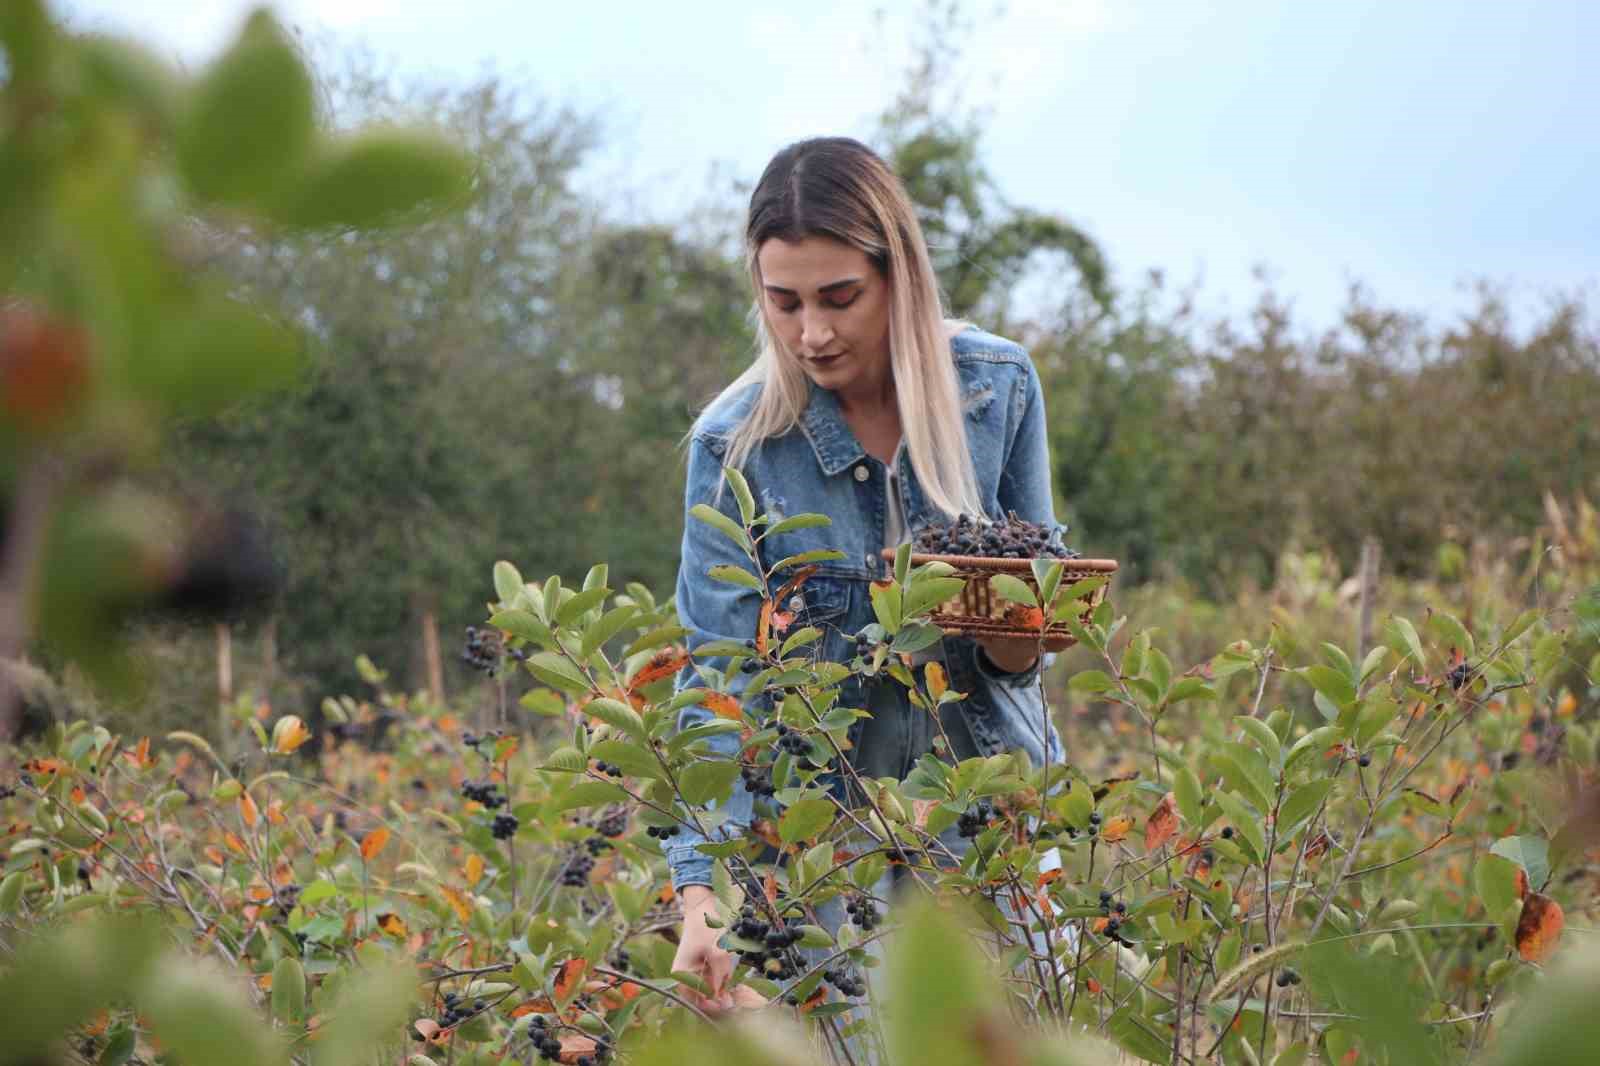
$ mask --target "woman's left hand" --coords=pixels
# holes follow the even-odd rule
[[[988,636],[977,638],[979,644],[995,667],[1009,673],[1021,673],[1030,668],[1038,657],[1041,643],[1036,638]],[[1059,651],[1068,645],[1069,638],[1051,636],[1044,639],[1044,651]]]

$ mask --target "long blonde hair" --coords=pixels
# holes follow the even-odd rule
[[[759,381],[761,385],[753,409],[732,429],[724,462],[739,469],[761,442],[797,427],[809,400],[810,381],[766,321],[757,253],[767,239],[798,241],[809,236],[826,236],[859,249],[871,259],[889,283],[889,353],[905,447],[921,489],[932,504],[952,517],[964,513],[982,517],[984,511],[964,426],[959,381],[952,355],[937,279],[910,200],[901,182],[876,154],[853,138],[831,137],[799,141],[781,150],[769,163],[752,195],[746,230],[746,259],[755,299],[751,314],[758,338],[757,360],[719,394],[718,401]]]

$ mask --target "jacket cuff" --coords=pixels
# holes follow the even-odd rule
[[[1003,670],[991,661],[981,645],[975,645],[975,665],[980,676],[992,682],[1013,687],[1030,687],[1037,682],[1040,670],[1048,653],[1039,657],[1027,668],[1019,672],[1010,672]]]
[[[699,851],[691,844],[687,846],[675,845],[666,853],[674,891],[680,891],[687,886],[697,884],[709,887],[713,885],[712,872],[713,859],[709,856]]]

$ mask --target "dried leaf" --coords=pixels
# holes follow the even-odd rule
[[[1175,836],[1178,828],[1178,820],[1175,793],[1169,791],[1152,812],[1147,821],[1145,832],[1145,851],[1154,851]]]
[[[676,675],[690,660],[689,654],[678,647],[667,647],[658,650],[645,665],[630,678],[627,685],[628,692],[631,694],[657,681]]]
[[[442,885],[438,888],[460,921],[464,923],[470,921],[472,913],[472,907],[463,894],[458,890],[446,885]]]
[[[385,934],[402,940],[407,936],[409,931],[405,922],[397,915],[393,913],[385,913],[379,915],[376,920],[378,926]]]
[[[725,693],[708,691],[700,705],[711,709],[717,717],[737,721],[743,721],[743,711],[738,701],[733,697]]]
[[[1103,841],[1107,843],[1116,843],[1124,840],[1134,824],[1134,820],[1131,815],[1122,814],[1114,817],[1107,821],[1103,827],[1101,835]]]
[[[581,957],[567,960],[560,967],[553,991],[556,999],[562,1001],[569,999],[577,989],[578,983],[583,977],[587,968],[587,961]]]
[[[925,677],[928,690],[935,700],[939,699],[948,689],[948,680],[943,667],[937,662],[929,662],[925,669]]]
[[[773,600],[769,599],[763,601],[759,617],[757,631],[755,635],[757,653],[764,656],[768,650],[771,620],[775,605]]]
[[[1564,914],[1559,904],[1549,897],[1539,893],[1531,893],[1525,898],[1515,933],[1515,940],[1520,957],[1527,962],[1542,962],[1554,951],[1564,927]]]
[[[360,853],[364,861],[371,862],[384,848],[388,842],[391,832],[385,827],[379,826],[368,833],[362,840],[360,846]]]

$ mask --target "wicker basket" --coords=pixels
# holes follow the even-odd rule
[[[962,592],[935,608],[929,619],[950,634],[1038,638],[1040,617],[1027,618],[1027,607],[998,597],[989,583],[992,576],[1006,573],[1021,579],[1037,597],[1039,591],[1029,559],[975,557],[914,553],[909,557],[912,567],[931,562],[945,562],[956,569],[950,576],[966,579]],[[1114,575],[1118,569],[1117,560],[1079,558],[1062,560],[1061,590],[1085,578]],[[1077,643],[1067,626],[1060,622],[1052,622],[1043,633],[1047,650],[1058,651]],[[1105,599],[1109,581],[1081,599],[1085,616]],[[884,549],[881,556],[892,563],[896,554],[893,549]]]

